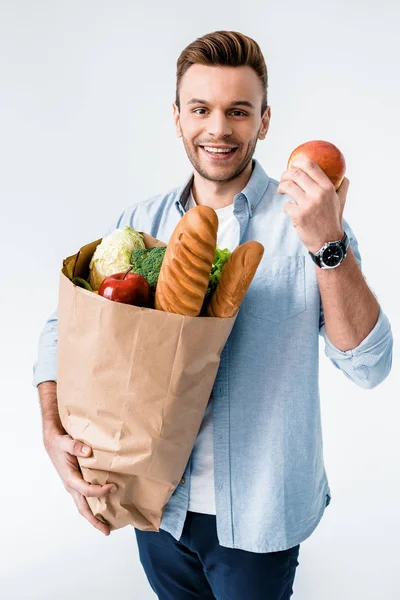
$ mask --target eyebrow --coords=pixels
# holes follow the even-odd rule
[[[255,107],[250,101],[244,100],[238,100],[230,103],[230,106],[245,106],[254,109]],[[196,98],[192,98],[192,99],[188,101],[187,105],[198,104],[203,104],[209,106],[209,103],[205,100]]]

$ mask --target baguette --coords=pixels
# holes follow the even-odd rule
[[[218,285],[213,292],[206,310],[206,316],[228,318],[235,316],[238,311],[242,301],[251,283],[264,252],[264,248],[262,244],[256,241],[248,241],[235,248],[222,270]]]
[[[210,207],[201,205],[193,207],[182,217],[176,226],[169,241],[162,264],[155,292],[155,308],[161,310],[188,316],[198,316],[201,310],[208,285],[212,266],[215,254],[218,225],[218,218],[216,212]]]

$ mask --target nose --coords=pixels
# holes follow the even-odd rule
[[[207,133],[212,136],[218,139],[224,136],[228,136],[232,134],[232,129],[226,116],[224,112],[220,111],[214,111],[207,120]]]

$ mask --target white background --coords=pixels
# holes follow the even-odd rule
[[[271,128],[265,141],[259,143],[255,155],[271,177],[279,179],[291,151],[304,140],[325,139],[337,144],[345,155],[351,183],[344,215],[358,237],[365,277],[392,323],[395,340],[393,369],[388,379],[374,390],[363,390],[345,378],[321,352],[320,380],[325,462],[333,499],[315,533],[302,544],[294,587],[296,600],[394,600],[399,597],[398,571],[400,528],[399,441],[399,372],[396,348],[400,325],[399,290],[399,61],[399,9],[393,0],[304,2],[151,2],[85,0],[45,1],[0,0],[0,213],[3,274],[1,281],[1,374],[2,388],[0,428],[1,472],[0,595],[4,600],[129,599],[145,600],[154,598],[139,561],[133,528],[125,528],[105,537],[81,518],[42,446],[41,418],[36,390],[31,383],[39,333],[57,303],[59,262],[89,241],[101,236],[126,206],[181,184],[192,170],[181,141],[175,137],[171,105],[174,99],[176,59],[185,46],[201,35],[219,29],[237,30],[258,40],[269,69],[269,102],[272,108]]]

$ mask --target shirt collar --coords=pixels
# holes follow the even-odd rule
[[[233,202],[235,204],[236,199],[242,196],[246,199],[248,207],[249,215],[252,216],[265,192],[269,183],[269,178],[261,165],[257,160],[253,158],[253,169],[249,180],[245,188],[234,197]],[[186,209],[194,176],[193,172],[185,181],[183,185],[178,189],[177,198],[175,202],[176,207],[180,210],[186,211]]]

